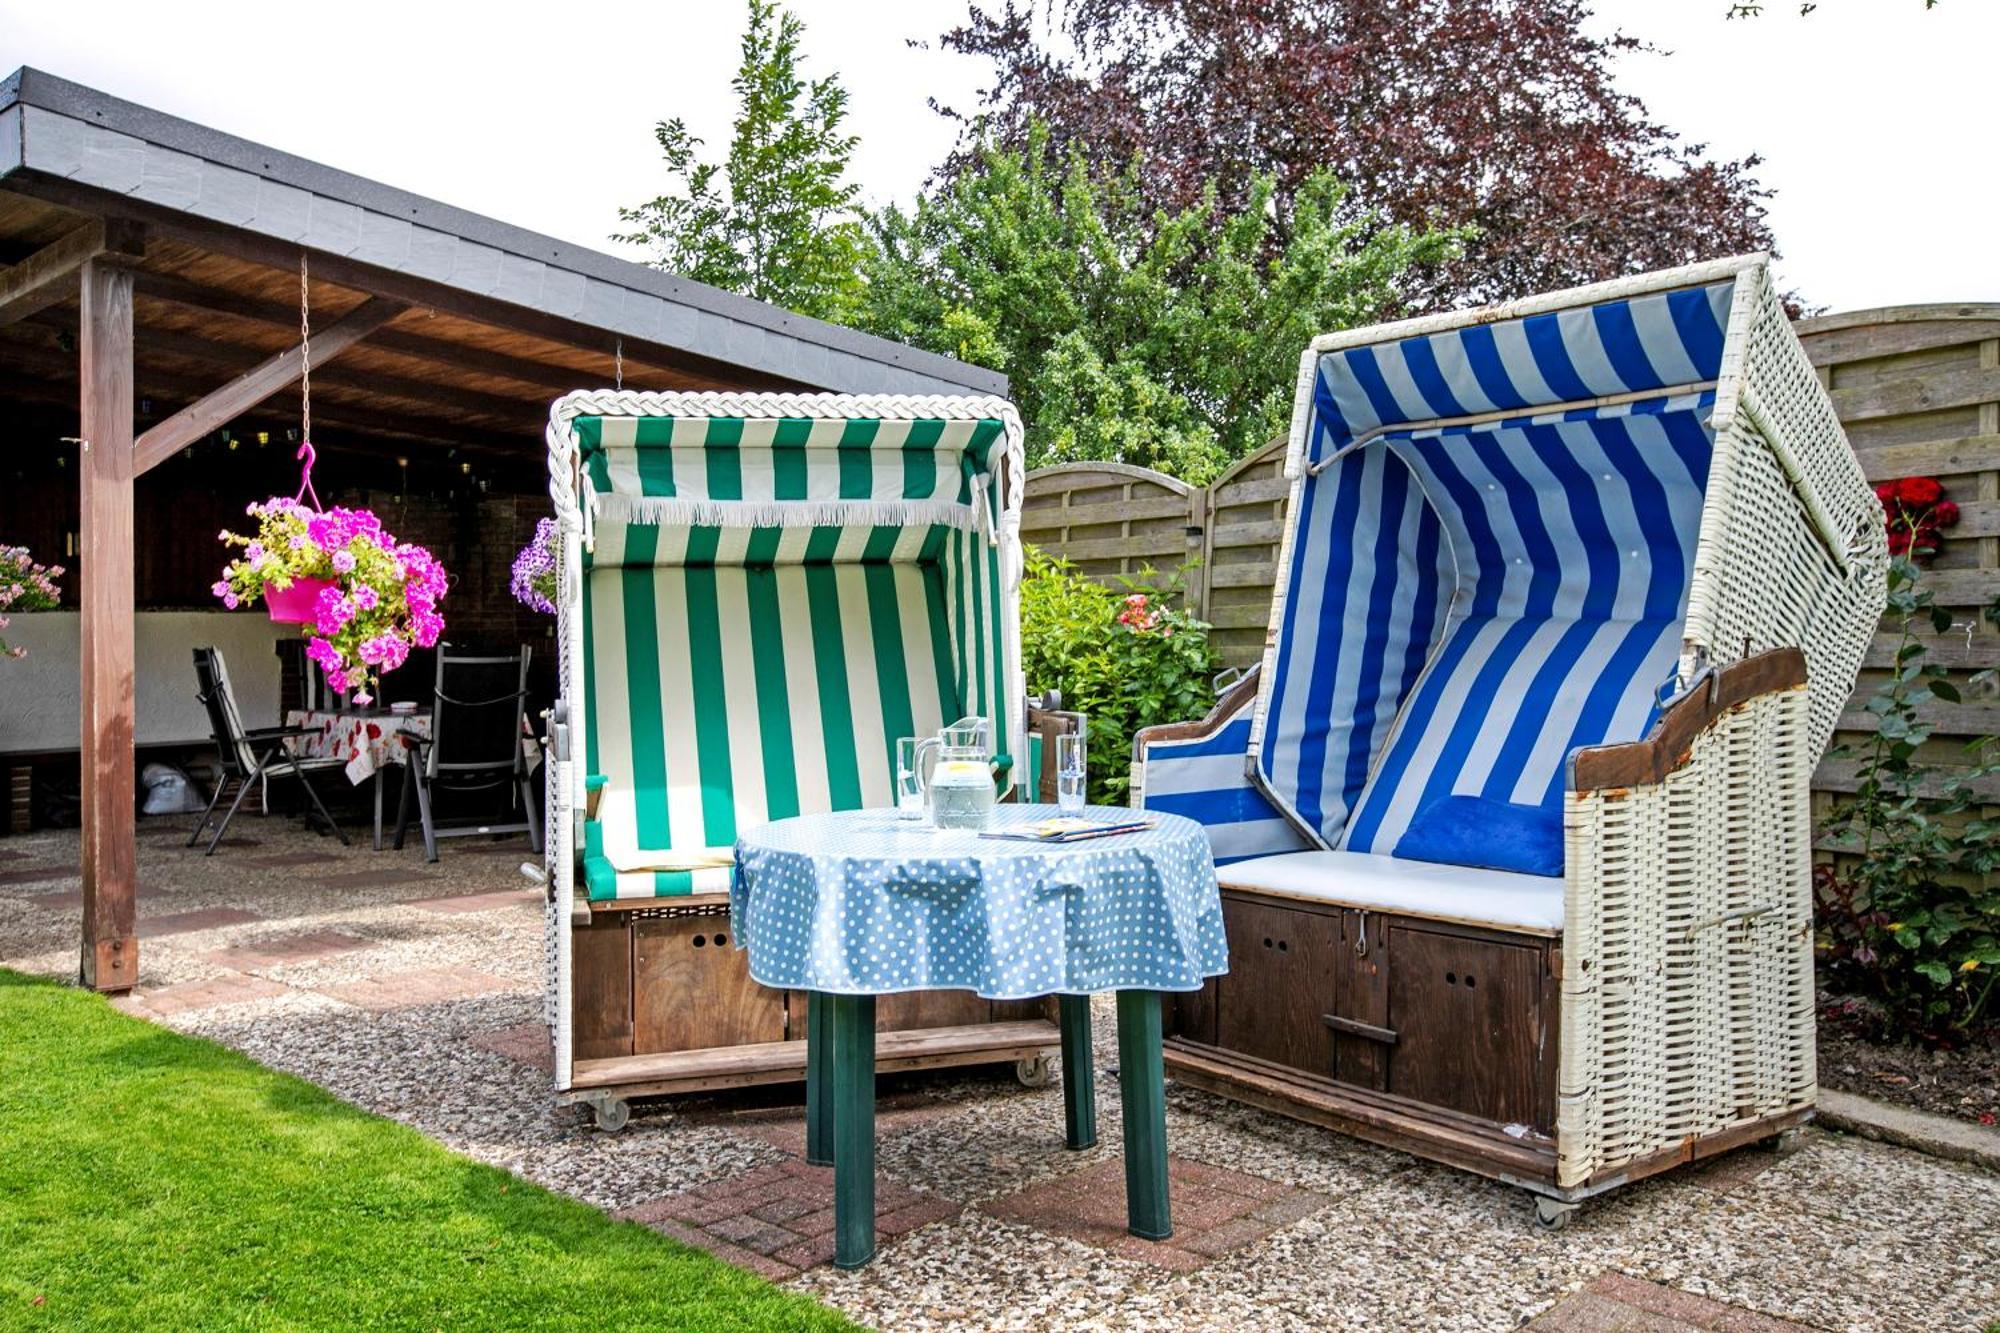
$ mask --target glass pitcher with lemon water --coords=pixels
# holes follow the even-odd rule
[[[937,758],[923,778],[925,797],[933,826],[939,829],[984,830],[990,826],[996,801],[989,722],[981,717],[966,717],[942,729],[939,735],[919,742],[917,759],[918,771],[924,773],[924,756],[935,750]]]

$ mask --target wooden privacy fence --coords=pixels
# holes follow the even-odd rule
[[[1927,574],[1938,603],[1951,609],[1958,623],[1947,635],[1924,635],[1932,659],[1964,675],[2000,664],[2000,629],[1982,613],[2000,594],[2000,304],[1900,307],[1809,319],[1796,326],[1871,481],[1925,475],[1938,477],[1962,512]],[[1186,579],[1189,610],[1215,626],[1214,640],[1225,663],[1244,666],[1260,660],[1265,639],[1288,486],[1282,475],[1285,441],[1277,439],[1240,462],[1209,486],[1200,489],[1151,470],[1113,463],[1067,464],[1028,473],[1023,528],[1027,543],[1067,558],[1092,577],[1140,576],[1148,566],[1166,573],[1198,560]],[[1944,766],[1963,762],[1971,738],[2000,734],[2000,701],[1989,691],[1968,691],[1962,704],[1933,703],[1924,711],[1936,730],[1925,757]],[[1861,706],[1891,665],[1896,638],[1885,632],[1876,638],[1838,742],[1864,740],[1874,722]],[[1854,763],[1828,758],[1815,776],[1822,799],[1854,787]]]

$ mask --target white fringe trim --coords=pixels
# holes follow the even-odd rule
[[[637,497],[614,493],[596,496],[597,522],[652,526],[694,526],[736,528],[893,526],[940,525],[962,530],[984,529],[979,505],[937,500],[724,500],[658,496]]]

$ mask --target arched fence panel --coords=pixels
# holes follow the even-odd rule
[[[1950,667],[1959,680],[2000,664],[2000,629],[1987,613],[2000,595],[2000,303],[1896,307],[1807,319],[1796,327],[1871,482],[1919,476],[1936,477],[1962,514],[1958,524],[1942,531],[1942,548],[1929,563],[1924,582],[1955,619],[1951,631],[1921,634],[1930,661]],[[1935,701],[1921,711],[1934,730],[1919,756],[1945,769],[1966,763],[1968,742],[2000,733],[2000,700],[1989,690],[1963,689],[1962,703]],[[1870,647],[1856,695],[1842,718],[1836,745],[1861,746],[1872,738],[1877,720],[1863,706],[1893,668],[1898,639],[1887,624]],[[1836,756],[1824,759],[1814,779],[1821,808],[1856,786],[1856,761]],[[2000,803],[2000,781],[1986,780],[1983,796]]]
[[[1109,462],[1065,464],[1037,470],[1027,475],[1021,531],[1027,544],[1067,558],[1086,574],[1109,581],[1120,575],[1140,577],[1150,568],[1170,575],[1201,554],[1204,492],[1170,476],[1134,466]],[[1191,599],[1199,603],[1199,591],[1190,587]]]

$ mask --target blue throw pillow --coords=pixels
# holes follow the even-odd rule
[[[1396,847],[1395,856],[1410,859],[1558,877],[1564,873],[1563,832],[1559,813],[1542,808],[1471,796],[1450,796],[1424,807],[1413,820]]]

